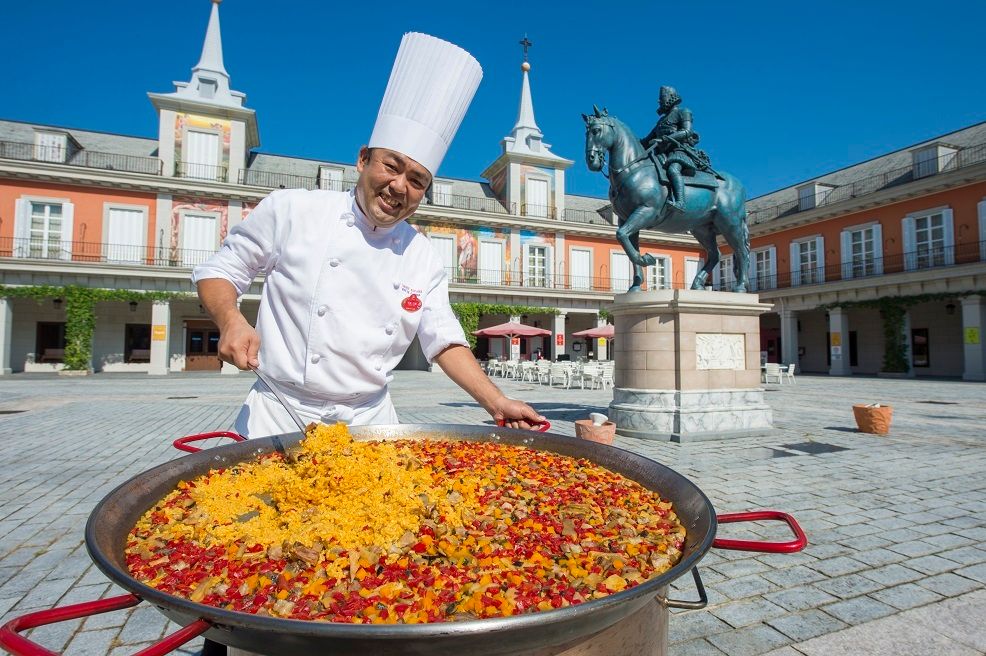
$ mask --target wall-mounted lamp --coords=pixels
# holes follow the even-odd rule
[[[956,311],[956,305],[953,303],[948,303],[945,307],[946,313],[949,315],[954,315]]]
[[[136,301],[133,301],[129,302],[129,307],[131,312],[136,312],[138,307],[138,302]]]
[[[60,310],[62,305],[62,299],[60,298],[56,298],[51,302],[53,302],[53,306],[55,310]]]

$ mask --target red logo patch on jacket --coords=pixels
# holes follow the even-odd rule
[[[411,294],[402,301],[401,305],[403,309],[409,312],[415,312],[421,309],[422,305],[422,302],[417,294]]]

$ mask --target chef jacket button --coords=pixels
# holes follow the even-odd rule
[[[346,221],[350,226],[355,219],[355,215],[351,212],[345,212],[340,215],[340,219]]]
[[[382,366],[382,361],[378,360],[374,363],[374,367],[377,371],[381,370]]]
[[[347,218],[346,224],[349,228],[350,227],[354,226],[355,222],[356,221],[352,218],[348,219]]]
[[[321,305],[317,310],[318,317],[319,316],[324,316],[328,310],[328,307],[325,305]]]
[[[390,325],[386,326],[385,331],[387,335],[391,335],[394,333],[395,329],[393,325]]]
[[[393,285],[394,289],[398,289],[400,286],[400,282],[395,280],[393,283]]]
[[[320,361],[321,357],[319,354],[316,354],[312,355],[310,360],[312,364],[316,364]]]
[[[335,267],[337,267],[340,263],[339,259],[335,258],[331,258],[329,261],[330,266]]]

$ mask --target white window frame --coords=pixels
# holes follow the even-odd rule
[[[428,232],[427,235],[430,241],[441,240],[448,240],[452,242],[453,250],[453,258],[451,263],[441,262],[442,266],[450,282],[456,279],[456,272],[458,265],[458,251],[457,234],[444,232]],[[439,251],[432,245],[433,250],[438,257]]]
[[[60,205],[62,210],[60,243],[61,247],[57,258],[50,258],[48,252],[44,253],[46,259],[55,259],[68,260],[72,259],[74,225],[74,204],[67,198],[36,196],[20,196],[15,202],[14,243],[13,253],[14,257],[31,258],[31,240],[32,204]],[[45,252],[47,249],[47,242],[45,242]]]
[[[111,202],[104,202],[103,210],[102,233],[103,237],[102,242],[103,257],[107,262],[124,263],[142,263],[146,260],[147,238],[149,219],[149,207],[145,205],[126,204]],[[141,244],[113,244],[109,242],[110,212],[114,209],[133,211],[139,211],[142,215]],[[132,258],[112,259],[111,246],[121,246],[132,247],[137,256]]]
[[[593,290],[594,286],[593,274],[594,270],[594,249],[590,247],[572,246],[569,250],[569,288],[573,290],[584,291],[589,291]],[[589,253],[589,276],[584,285],[580,283],[576,284],[576,278],[572,271],[572,264],[575,259],[572,254],[576,251]]]
[[[524,178],[524,196],[525,216],[539,218],[551,218],[551,212],[552,182],[550,177],[542,173],[525,173]],[[545,181],[546,189],[544,212],[543,214],[535,214],[530,212],[529,209],[532,205],[528,201],[528,182],[532,180]],[[537,208],[542,206],[533,206]]]
[[[64,163],[67,159],[69,142],[68,135],[64,132],[57,131],[36,129],[34,143],[35,147],[34,152],[34,160],[56,163]],[[43,143],[45,138],[56,137],[60,143],[56,146]]]
[[[448,207],[452,207],[452,182],[448,181],[441,181],[437,180],[433,182],[432,197],[432,204],[436,206]]]
[[[791,287],[809,284],[820,284],[825,282],[825,262],[824,239],[821,235],[814,235],[793,240],[790,245],[790,261]],[[815,241],[816,264],[810,276],[812,279],[807,281],[803,280],[801,267],[800,244]]]
[[[207,216],[215,219],[214,252],[218,250],[221,244],[220,238],[222,217],[221,212],[210,210],[183,209],[179,211],[178,220],[177,243],[176,247],[181,255],[179,259],[184,266],[194,266],[201,262],[191,263],[187,260],[186,250],[184,247],[184,224],[186,215],[191,215],[205,217]]]
[[[701,272],[704,265],[704,260],[700,257],[684,257],[683,282],[683,289],[690,289],[695,276],[688,280],[688,265],[691,261],[695,263],[695,275],[697,275]]]
[[[610,249],[609,254],[610,280],[610,289],[615,293],[626,293],[633,281],[633,264],[626,255],[625,251],[622,249]],[[616,286],[617,278],[613,269],[613,255],[615,254],[622,255],[627,258],[628,266],[628,272],[626,282],[628,283],[626,289],[621,289]]]
[[[183,134],[181,160],[184,170],[181,171],[181,176],[186,178],[222,182],[226,182],[224,173],[229,173],[223,171],[223,130],[218,128],[212,128],[196,126],[191,127],[186,123],[183,127]],[[190,132],[194,132],[208,134],[213,134],[218,137],[216,141],[217,145],[216,159],[214,165],[199,163],[200,162],[190,163],[187,158],[188,136]],[[188,166],[214,167],[215,171],[213,177],[201,176],[190,176]]]
[[[647,290],[650,291],[661,289],[673,289],[672,258],[668,255],[656,253],[649,253],[654,256],[656,261],[655,265],[646,268],[646,274]],[[659,284],[657,273],[659,270],[659,264],[663,264],[665,276],[665,284]]]
[[[777,286],[777,262],[776,247],[772,245],[754,249],[750,252],[748,280],[751,291],[775,289]],[[759,273],[757,269],[757,256],[761,254],[767,254],[767,270],[765,277],[764,284],[761,284]]]
[[[344,191],[345,170],[343,167],[319,165],[319,188],[323,190],[340,191]],[[332,174],[338,174],[338,184],[332,184],[336,181],[329,176],[330,172]]]
[[[733,268],[733,254],[720,254],[720,258],[713,272],[713,289],[725,291],[730,291],[735,280],[735,274]]]
[[[840,235],[842,278],[847,280],[855,277],[852,248],[852,234],[872,228],[873,234],[873,273],[858,277],[870,277],[874,275],[882,275],[883,269],[882,226],[878,220],[843,228]]]
[[[489,285],[500,286],[504,284],[506,262],[505,257],[507,250],[507,242],[503,239],[480,238],[479,243],[479,252],[477,260],[479,269],[478,276],[480,284]],[[484,260],[482,243],[492,243],[499,244],[504,257],[500,258],[496,267],[490,267],[488,263]]]
[[[909,214],[902,219],[905,270],[911,271],[919,269],[916,238],[916,221],[921,218],[928,218],[941,213],[943,226],[943,265],[948,266],[954,264],[954,231],[953,210],[948,206],[941,206],[935,208],[917,211]],[[937,265],[932,266],[923,268],[933,268]]]
[[[918,179],[928,177],[955,168],[957,163],[957,149],[939,143],[912,150],[913,178]]]
[[[549,288],[553,286],[553,245],[543,240],[536,240],[527,242],[523,244],[523,254],[522,267],[524,286],[528,287]],[[545,262],[544,285],[535,285],[531,284],[530,263],[530,252],[532,248],[545,248]]]

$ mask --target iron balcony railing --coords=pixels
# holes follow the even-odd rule
[[[598,211],[578,209],[566,208],[563,213],[563,217],[565,221],[582,223],[586,224],[603,225],[613,225],[612,222],[601,216]]]
[[[0,159],[46,162],[80,167],[157,175],[162,174],[162,162],[158,158],[92,151],[81,149],[73,151],[59,146],[44,146],[32,143],[0,141]]]
[[[426,198],[421,205],[439,207],[447,207],[453,209],[475,211],[506,215],[515,214],[515,205],[511,204],[508,209],[499,199],[490,197],[479,197],[458,195],[440,192],[431,194],[431,198]]]
[[[524,216],[552,219],[556,219],[556,208],[553,206],[522,203],[521,206],[521,215]]]
[[[956,170],[986,162],[986,143],[957,150],[935,159],[926,160],[835,187],[827,191],[819,191],[812,197],[803,198],[749,211],[748,224],[753,225],[763,223],[782,217],[856,198],[939,174]]]
[[[317,189],[337,191],[348,191],[355,187],[357,180],[346,180],[332,179],[319,176],[306,176],[251,169],[240,170],[238,177],[239,184],[263,187],[273,189],[307,189],[312,190]]]
[[[182,178],[220,182],[226,182],[228,179],[228,167],[223,165],[211,165],[177,161],[175,164],[175,175]]]
[[[761,291],[831,283],[838,281],[877,277],[890,274],[986,262],[986,241],[964,243],[945,247],[921,248],[910,252],[878,258],[859,258],[853,261],[820,267],[805,267],[796,271],[767,276],[751,276],[751,291]],[[119,244],[52,239],[0,237],[0,259],[39,260],[176,268],[189,268],[204,262],[215,253],[215,249],[199,249],[146,246],[137,244]],[[531,288],[612,294],[625,292],[630,284],[630,277],[604,275],[578,276],[546,271],[516,273],[503,269],[467,269],[456,267],[447,269],[450,284],[456,285]],[[658,286],[666,288],[688,288],[692,280],[683,280],[683,271],[677,270],[672,279]],[[731,277],[720,276],[709,285],[714,289],[729,291],[732,285]],[[653,268],[648,268],[644,279],[651,280]]]

